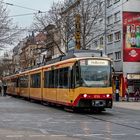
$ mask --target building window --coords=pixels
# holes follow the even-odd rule
[[[116,22],[120,21],[120,11],[114,14],[114,22]]]
[[[108,43],[112,43],[113,41],[113,34],[111,34],[107,36],[108,42]]]
[[[104,41],[103,37],[102,37],[98,40],[100,41],[100,45],[103,45]]]
[[[109,53],[111,54],[107,54],[109,55],[107,56],[113,60],[113,53]]]
[[[96,40],[95,39],[94,43],[95,49],[98,45],[98,41]]]
[[[113,23],[113,16],[112,15],[108,17],[107,18],[107,25],[109,25]]]
[[[121,51],[117,52],[115,52],[115,56],[116,60],[120,60],[121,58]]]
[[[115,41],[117,41],[121,40],[121,32],[119,31],[115,33]]]
[[[107,0],[107,4],[106,2],[108,8],[109,7],[112,5],[112,0]]]

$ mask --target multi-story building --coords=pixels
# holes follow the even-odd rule
[[[92,41],[89,48],[92,49],[98,49],[103,50],[104,54],[109,56],[113,61],[115,70],[114,83],[115,86],[114,91],[118,88],[120,92],[120,96],[125,96],[126,88],[128,88],[130,93],[130,94],[134,94],[136,89],[140,87],[140,32],[140,11],[139,9],[140,5],[140,1],[138,0],[103,0],[99,2],[102,7],[103,13],[94,21],[94,25],[91,29],[94,34],[93,35]],[[68,6],[66,10],[65,8],[65,15],[68,15],[73,10],[68,7],[73,7],[69,5],[68,4],[74,5],[77,1],[77,0],[73,1],[67,0],[67,4]],[[76,11],[80,11],[80,3],[87,0],[78,0],[79,6],[77,5],[73,8],[77,8],[78,10],[73,9]],[[89,14],[91,18],[93,13],[93,12]],[[71,44],[76,46],[77,45],[72,42]],[[81,24],[83,24],[83,21],[81,21]],[[73,21],[74,23],[74,20],[70,20]],[[95,9],[92,10],[94,11]],[[92,19],[91,22],[93,21]]]
[[[140,88],[140,52],[139,48],[140,44],[140,11],[139,9],[140,5],[140,1],[136,0],[106,0],[106,25],[105,37],[106,39],[106,44],[105,46],[106,54],[113,59],[115,71],[116,71],[116,75],[114,78],[115,87],[119,89],[120,91],[120,96],[124,96],[126,91],[126,88],[128,88],[130,95],[134,94],[137,88]]]

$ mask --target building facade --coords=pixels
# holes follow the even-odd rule
[[[102,50],[104,53],[106,55],[112,59],[114,64],[115,71],[114,82],[114,92],[119,89],[119,93],[121,97],[125,97],[126,89],[128,88],[130,93],[130,97],[131,95],[133,96],[137,88],[140,88],[140,11],[139,9],[140,5],[140,1],[138,0],[104,0],[99,2],[102,7],[102,9],[103,13],[93,22],[94,26],[91,29],[94,34],[90,45],[89,49],[93,49]],[[79,6],[76,5],[77,11],[81,11],[77,8],[80,8],[80,4],[84,1],[87,1],[85,0],[80,0]],[[66,1],[73,5],[76,1],[77,0],[70,1]],[[89,14],[93,16],[93,12]],[[83,45],[82,40],[81,41],[81,45]],[[81,24],[83,24],[83,21],[81,21]],[[94,8],[93,11],[95,10]],[[69,12],[68,10],[67,13]]]
[[[140,48],[139,50],[140,43],[139,45],[140,39],[140,11],[139,9],[140,5],[140,1],[136,0],[105,0],[105,17],[103,17],[103,22],[105,29],[103,37],[104,41],[104,50],[105,54],[112,58],[114,65],[115,70],[114,83],[114,92],[119,89],[119,93],[121,97],[124,97],[127,89],[129,90],[130,96],[133,96],[136,90],[136,89],[140,88]],[[99,46],[101,41],[99,38],[95,41],[97,42],[97,46]],[[97,26],[101,25],[99,21]]]

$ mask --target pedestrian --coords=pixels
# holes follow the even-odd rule
[[[135,97],[135,101],[138,101],[139,99],[140,93],[138,87],[134,95]]]
[[[126,92],[126,97],[128,103],[129,101],[129,93],[130,95],[129,90],[127,87]]]
[[[119,101],[119,89],[116,89],[116,101]]]
[[[7,85],[5,81],[3,83],[3,96],[6,96],[7,92],[6,94],[7,89]]]
[[[0,93],[2,96],[2,81],[0,77]]]

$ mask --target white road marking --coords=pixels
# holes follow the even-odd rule
[[[47,135],[29,135],[29,137],[45,137]]]
[[[75,124],[77,122],[66,122],[64,123],[69,124],[74,123]]]
[[[8,138],[12,138],[15,137],[13,138],[18,137],[23,137],[23,135],[9,135],[5,136]]]
[[[94,136],[92,137],[97,136],[102,136],[106,134],[75,134],[72,136],[82,136],[91,137]],[[127,134],[121,133],[119,134],[111,134],[109,135],[116,136],[125,136]],[[104,139],[108,139],[110,138],[106,138]],[[140,135],[139,133],[138,135]]]
[[[53,123],[56,124],[60,122],[48,122],[51,123]]]
[[[72,136],[84,136],[88,137],[89,135],[89,137],[94,136],[100,136],[105,134],[75,134]]]
[[[114,135],[118,136],[120,136],[118,135],[122,136],[127,134],[121,133],[119,134],[111,134],[112,136],[116,136]]]
[[[44,129],[40,129],[40,131],[44,134],[50,134]]]
[[[140,134],[134,134],[139,136],[140,136]]]
[[[6,119],[1,121],[8,122],[13,121],[15,121],[10,119]]]
[[[66,135],[50,135],[53,137],[64,137],[68,135]]]
[[[72,136],[85,136],[82,134],[75,134]]]
[[[88,137],[97,136],[101,136],[105,134],[87,134],[89,135],[84,135],[84,136]]]

